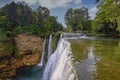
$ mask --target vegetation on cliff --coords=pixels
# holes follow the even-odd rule
[[[50,11],[45,7],[39,6],[36,10],[32,10],[31,7],[29,7],[26,3],[22,2],[18,2],[18,3],[13,2],[11,3],[6,5],[0,9],[0,30],[6,32],[8,37],[8,35],[12,36],[15,35],[19,33],[24,33],[33,34],[41,36],[49,35],[51,33],[56,32],[62,30],[62,25],[58,22],[57,21],[57,17],[53,16],[50,15]]]

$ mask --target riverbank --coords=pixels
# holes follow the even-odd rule
[[[120,36],[116,34],[115,34],[107,33],[109,34],[101,33],[96,33],[92,32],[88,33],[90,32],[86,32],[84,33],[88,36],[101,37],[110,37],[119,38]]]

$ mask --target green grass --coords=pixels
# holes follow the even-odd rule
[[[119,38],[119,35],[110,33],[97,33],[93,32],[89,33],[90,32],[85,32],[86,35],[89,36],[102,37],[115,37]]]

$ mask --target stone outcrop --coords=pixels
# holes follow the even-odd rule
[[[39,37],[31,35],[23,34],[19,34],[21,35],[16,35],[18,36],[14,37],[15,44],[16,46],[16,50],[14,54],[18,56],[16,57],[12,57],[8,59],[5,59],[3,58],[4,61],[2,61],[4,62],[0,61],[0,80],[3,79],[1,80],[7,79],[15,75],[16,75],[16,70],[21,67],[25,66],[29,66],[36,65],[39,61],[41,56],[42,50],[42,39]],[[5,62],[7,63],[4,63]]]
[[[21,54],[19,55],[23,54],[24,55],[26,54],[37,53],[35,52],[40,53],[41,49],[41,43],[42,45],[41,41],[42,41],[40,37],[28,35],[26,34],[23,34],[16,36],[15,39],[17,49],[17,53]]]

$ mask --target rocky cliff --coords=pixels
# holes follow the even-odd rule
[[[7,47],[3,47],[6,45],[3,45],[9,42],[0,43],[0,80],[2,79],[2,80],[6,79],[5,80],[8,78],[8,79],[16,74],[16,70],[21,67],[24,66],[29,66],[36,65],[39,61],[41,56],[42,50],[42,39],[40,37],[32,35],[22,34],[20,34],[13,38],[14,41],[10,42],[10,44],[14,45],[14,48],[12,45],[12,49],[11,46]],[[9,50],[7,53],[8,54],[8,52],[10,52],[9,55],[7,55],[6,54],[6,50]],[[2,55],[4,55],[5,53],[5,56]]]

